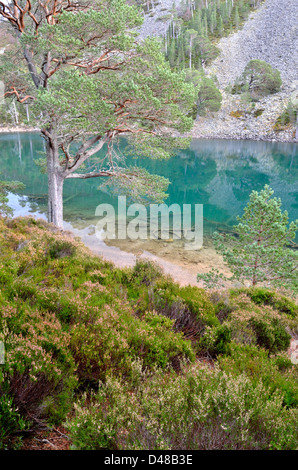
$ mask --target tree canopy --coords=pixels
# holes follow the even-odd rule
[[[243,216],[238,218],[239,225],[234,226],[235,236],[231,235],[215,233],[214,238],[215,248],[222,256],[233,274],[231,279],[243,282],[247,281],[253,286],[263,284],[271,287],[281,286],[297,293],[297,252],[288,247],[295,238],[298,225],[298,221],[288,224],[288,213],[281,210],[281,199],[273,197],[274,191],[267,184],[262,191],[252,191],[249,202],[244,210]],[[225,278],[214,270],[206,275],[198,275],[198,279],[203,279],[212,287]]]
[[[5,80],[7,97],[30,105],[31,118],[41,130],[46,142],[47,160],[47,169],[49,177],[49,219],[58,225],[62,224],[61,200],[62,186],[65,178],[80,177],[86,178],[86,172],[78,175],[77,170],[107,143],[108,149],[105,159],[95,164],[88,177],[112,177],[121,175],[132,184],[137,180],[137,172],[127,172],[124,165],[118,162],[112,149],[114,140],[121,135],[133,138],[138,153],[153,158],[169,158],[177,146],[182,148],[187,142],[171,137],[173,130],[182,133],[191,129],[193,121],[191,114],[195,97],[193,85],[185,82],[183,73],[174,73],[166,62],[157,40],[149,39],[143,42],[137,41],[137,28],[143,23],[137,7],[128,5],[125,0],[98,0],[90,1],[53,0],[48,2],[15,0],[6,4],[0,1],[0,15],[10,22],[13,33],[18,40],[17,47],[1,56],[0,77]],[[59,202],[50,200],[58,194]],[[150,197],[155,192],[151,188],[150,193]]]
[[[212,112],[216,112],[220,110],[222,101],[222,95],[220,91],[216,86],[213,80],[207,77],[203,77],[198,87],[198,114],[204,116],[206,113],[206,111]]]
[[[276,93],[280,90],[282,83],[279,71],[264,61],[258,60],[250,60],[246,66],[243,73],[236,83],[233,89],[234,93],[248,92],[251,98],[256,101],[265,96]]]

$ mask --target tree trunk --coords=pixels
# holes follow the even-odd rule
[[[54,173],[52,174],[48,174],[48,222],[52,223],[63,230],[63,188],[64,178],[58,173]]]
[[[58,147],[54,139],[47,139],[46,142],[47,164],[48,174],[48,222],[53,224],[62,229],[63,229],[63,185],[65,177],[62,172],[60,167],[59,160],[59,156]]]

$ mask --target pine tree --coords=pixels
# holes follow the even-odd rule
[[[171,66],[172,67],[174,67],[175,63],[176,55],[176,42],[174,38],[172,38],[170,42],[170,43],[168,51],[168,59]]]
[[[206,115],[206,112],[217,112],[221,108],[222,98],[222,94],[215,85],[212,79],[207,77],[203,77],[199,86],[198,97],[198,113],[203,116]]]
[[[222,16],[220,14],[218,21],[217,30],[218,32],[218,36],[221,37],[223,36],[224,32],[224,28]]]
[[[239,11],[237,6],[236,6],[234,14],[234,18],[233,23],[236,30],[239,29],[240,21]]]
[[[134,141],[139,153],[164,158],[177,143],[170,129],[184,132],[191,129],[193,122],[191,115],[195,98],[194,89],[184,83],[184,75],[172,72],[163,55],[159,41],[153,38],[148,38],[140,43],[134,40],[143,20],[136,7],[129,6],[126,0],[86,0],[28,1],[16,0],[8,5],[0,1],[0,18],[10,24],[10,31],[14,38],[13,47],[0,56],[0,79],[5,82],[5,97],[14,97],[22,105],[31,104],[31,123],[40,129],[45,142],[48,180],[48,221],[63,229],[63,186],[66,179],[110,178],[134,185],[139,188],[142,181],[147,189],[148,181],[142,169],[138,175],[117,164],[112,154],[108,159],[98,160],[99,171],[86,172],[86,164],[107,144],[111,145],[116,138],[124,134]],[[155,185],[158,196],[159,188]]]
[[[256,286],[260,284],[270,287],[282,286],[291,290],[297,294],[298,290],[297,268],[298,264],[298,253],[287,246],[295,239],[298,226],[298,221],[288,224],[288,211],[281,212],[281,199],[273,197],[274,191],[266,184],[264,189],[259,192],[255,191],[251,193],[249,202],[245,209],[242,218],[238,217],[238,225],[233,227],[236,236],[214,233],[214,242],[216,251],[222,255],[233,275],[230,279],[225,278],[214,269],[206,275],[199,274],[197,279],[204,279],[207,287],[213,287],[222,280],[235,280],[244,283],[248,281],[251,286]]]
[[[265,96],[276,93],[281,89],[282,82],[279,70],[275,69],[269,64],[264,61],[255,59],[248,62],[241,77],[236,82],[233,91],[234,93],[249,92],[251,98],[256,101]]]

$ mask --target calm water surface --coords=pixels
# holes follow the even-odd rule
[[[236,221],[236,216],[241,215],[252,190],[261,190],[266,183],[274,189],[276,195],[282,199],[283,208],[288,211],[290,220],[298,219],[298,144],[289,144],[265,142],[210,140],[194,139],[189,149],[181,151],[173,158],[168,161],[137,159],[137,163],[150,171],[167,177],[170,181],[167,204],[204,204],[204,228],[205,236],[211,235],[214,230],[232,226]],[[25,189],[18,194],[10,196],[10,204],[14,210],[14,215],[38,214],[45,218],[47,210],[47,176],[41,173],[35,161],[43,156],[44,148],[43,141],[37,132],[29,134],[0,134],[0,180],[17,180],[25,183]],[[76,228],[84,228],[96,223],[95,210],[100,203],[113,203],[116,207],[117,201],[116,196],[97,190],[100,182],[97,178],[87,180],[67,180],[64,186],[64,219]],[[129,162],[135,164],[135,160],[131,158]]]

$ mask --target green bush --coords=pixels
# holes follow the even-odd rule
[[[185,307],[186,306],[190,313],[198,320],[202,318],[209,319],[211,324],[217,324],[217,320],[215,316],[215,309],[207,293],[202,289],[192,286],[180,287],[178,284],[166,279],[162,279],[154,285],[153,295],[155,296],[154,307],[162,309],[168,306],[169,308],[174,302],[181,301]]]
[[[263,321],[261,319],[251,318],[250,323],[256,335],[258,345],[265,348],[269,350],[270,353],[275,353],[279,351],[283,351],[288,349],[290,345],[291,336],[286,332],[285,327],[278,322],[278,320],[273,320],[269,322]]]
[[[144,321],[132,316],[129,310],[117,310],[106,305],[103,309],[96,311],[96,316],[92,321],[89,317],[87,324],[82,318],[80,323],[75,326],[72,331],[71,348],[79,367],[78,371],[81,381],[95,383],[99,380],[104,380],[111,371],[126,376],[130,374],[132,362],[137,358],[142,359],[145,366],[150,367],[158,366],[163,368],[179,357],[194,360],[194,353],[190,343],[184,340],[182,334],[171,331],[172,322],[153,312],[145,316]]]
[[[273,297],[268,291],[260,289],[238,289],[231,291],[229,303],[231,311],[227,319],[223,324],[229,326],[233,341],[240,344],[256,345],[268,349],[269,353],[274,353],[288,349],[291,337],[287,331],[287,327],[295,328],[297,321],[293,319],[291,315],[287,315],[283,312],[281,313],[277,310],[275,300],[279,306],[280,296]],[[266,303],[269,298],[270,302]],[[283,308],[285,303],[282,303]]]
[[[276,131],[281,131],[286,129],[288,125],[295,125],[297,120],[298,109],[298,105],[291,102],[289,102],[286,108],[277,119],[274,125],[273,129]]]
[[[207,327],[203,336],[198,344],[198,350],[202,353],[207,353],[210,357],[215,358],[221,354],[228,354],[230,350],[230,345],[232,337],[230,329],[227,325],[222,325],[215,328]]]
[[[287,327],[294,331],[297,326],[297,307],[294,302],[276,293],[263,289],[235,289],[231,292],[210,294],[193,286],[181,287],[150,263],[140,262],[132,269],[121,270],[94,256],[80,243],[52,230],[45,222],[26,219],[5,220],[0,218],[0,341],[5,342],[6,362],[0,368],[0,434],[4,448],[19,448],[23,432],[34,423],[43,421],[52,425],[60,425],[66,418],[74,449],[210,449],[293,449],[296,436],[293,422],[297,419],[297,374],[286,353],[274,353],[285,349],[288,343]],[[207,359],[209,368],[202,366]]]
[[[132,270],[129,282],[134,285],[140,285],[145,284],[143,285],[149,286],[153,284],[156,280],[162,278],[162,272],[160,267],[149,261],[145,261],[137,260],[136,264]]]
[[[292,364],[289,358],[286,354],[282,353],[269,357],[269,352],[256,346],[243,345],[231,343],[230,351],[228,356],[222,356],[218,358],[218,362],[221,369],[228,373],[238,376],[240,374],[245,373],[255,385],[262,378],[263,384],[272,392],[278,391],[282,393],[284,406],[289,407],[297,408],[298,404],[298,369],[297,365]]]
[[[204,77],[201,82],[199,86],[198,93],[198,99],[197,103],[198,107],[198,115],[205,116],[209,112],[217,112],[220,110],[222,103],[222,95],[220,91],[216,86],[212,79]]]
[[[276,93],[280,90],[282,83],[279,71],[264,61],[255,59],[248,62],[241,77],[236,82],[232,91],[232,93],[239,93],[248,92],[251,98],[256,101],[265,96]]]
[[[41,312],[20,300],[16,300],[15,304],[3,300],[0,309],[1,316],[0,321],[0,338],[4,342],[6,359],[5,364],[0,367],[0,394],[8,391],[18,409],[21,416],[26,420],[46,418],[50,421],[54,415],[60,415],[63,420],[71,407],[72,393],[78,383],[74,375],[75,369],[75,364],[69,349],[70,335],[64,331],[58,319],[47,312]],[[50,398],[55,401],[55,405],[52,409],[53,413],[47,413],[43,403]],[[59,397],[62,391],[67,393],[67,401],[62,402]]]
[[[277,293],[264,288],[254,287],[256,288],[238,290],[238,292],[246,292],[248,296],[252,299],[252,301],[258,305],[270,305],[274,308],[281,313],[284,313],[294,318],[298,316],[298,307],[296,303],[288,298]]]
[[[75,405],[75,415],[68,420],[67,425],[75,450],[98,450],[104,448],[121,450],[125,449],[136,450],[166,450],[185,449],[200,450],[217,449],[228,450],[295,449],[297,444],[297,410],[283,408],[283,396],[277,390],[273,393],[259,380],[254,384],[245,373],[236,376],[223,372],[218,369],[213,370],[200,366],[195,366],[182,375],[158,373],[140,383],[137,388],[131,389],[128,384],[111,377],[99,389],[98,395],[86,396]]]
[[[14,405],[12,398],[5,394],[0,394],[0,450],[15,450],[20,448],[22,441],[22,433],[29,427],[29,423],[22,417]]]
[[[165,279],[158,280],[154,286],[150,295],[150,302],[153,308],[158,312],[166,316],[175,321],[173,328],[177,331],[181,331],[186,338],[194,342],[198,341],[204,333],[206,326],[218,326],[221,324],[215,314],[215,309],[207,293],[202,289],[191,286],[181,287],[169,279]]]
[[[49,240],[48,248],[49,257],[53,259],[66,257],[70,256],[73,256],[76,250],[75,246],[68,240],[60,240],[54,239],[50,241]]]

